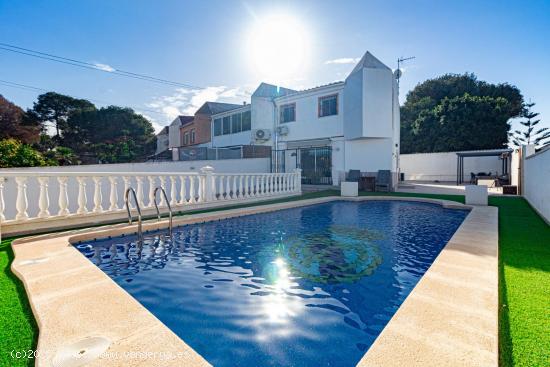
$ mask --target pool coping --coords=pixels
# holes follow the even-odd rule
[[[357,366],[498,366],[498,209],[494,207],[479,207],[445,200],[408,197],[346,197],[334,196],[203,213],[174,218],[174,225],[191,224],[342,200],[360,201],[381,200],[413,201],[435,203],[447,208],[472,209],[464,221],[361,360]],[[137,226],[120,224],[17,239],[12,244],[15,255],[11,268],[24,284],[39,330],[36,366],[52,366],[58,351],[93,337],[105,337],[110,343],[107,352],[88,362],[87,366],[209,366],[208,362],[190,347],[143,306],[78,251],[71,243],[137,232]],[[168,220],[143,222],[144,231],[153,231],[167,227]]]

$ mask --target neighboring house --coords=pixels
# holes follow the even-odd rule
[[[273,156],[273,166],[276,170],[289,172],[301,167],[305,183],[326,184],[339,184],[349,170],[359,170],[366,175],[374,175],[380,170],[391,170],[396,185],[399,162],[399,142],[400,118],[397,83],[392,70],[367,51],[363,57],[344,81],[299,91],[262,83],[252,95],[250,104],[212,115],[212,147],[224,147],[242,145],[266,145],[277,151]]]
[[[168,148],[172,150],[172,154],[173,160],[177,160],[178,155],[179,157],[178,149],[182,144],[181,136],[180,131],[181,127],[186,125],[192,122],[194,117],[192,116],[187,116],[179,115],[169,126],[169,134],[168,132],[169,139],[169,143]]]
[[[169,146],[169,128],[170,127],[166,126],[156,135],[157,140],[157,144],[155,154],[155,156],[158,155],[163,152],[168,150]]]

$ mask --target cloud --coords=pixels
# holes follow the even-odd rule
[[[328,60],[323,64],[355,64],[359,62],[361,58],[338,58],[336,59]]]
[[[109,72],[112,72],[117,70],[109,65],[101,63],[94,63],[94,65],[97,69]]]
[[[207,101],[213,102],[220,101],[231,103],[242,103],[243,100],[250,98],[250,93],[241,87],[231,88],[224,86],[212,86],[197,90],[182,88],[178,88],[170,95],[156,97],[149,103],[145,105],[163,114],[167,120],[166,125],[180,115],[194,115],[197,109],[203,105]]]

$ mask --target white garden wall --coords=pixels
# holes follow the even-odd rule
[[[400,154],[400,172],[405,173],[405,180],[431,181],[452,182],[456,182],[457,160],[456,152],[446,152],[442,153],[430,153]],[[502,161],[497,157],[466,157],[464,160],[464,179],[467,183],[470,178],[470,172],[478,173],[483,172],[495,174],[497,172],[502,175]]]
[[[528,201],[539,213],[542,216],[550,223],[550,148],[527,157],[524,161],[524,170],[523,195]]]
[[[65,173],[75,173],[80,172],[93,173],[110,172],[115,173],[180,172],[197,172],[206,165],[213,167],[215,173],[270,173],[270,158],[255,158],[253,159],[212,160],[204,161],[174,161],[137,163],[86,165],[55,167],[39,167],[0,169],[0,178],[6,173],[15,173],[20,172],[25,174],[34,172],[47,173],[57,173],[61,176]],[[4,214],[7,220],[15,218],[16,212],[15,201],[17,193],[17,186],[14,177],[5,177],[3,192],[5,203],[5,210]],[[36,179],[29,179],[27,183],[28,211],[30,216],[35,216],[39,210],[38,205],[40,186]],[[67,185],[69,204],[69,210],[74,211],[77,207],[78,186],[75,177],[70,177]],[[108,181],[104,180],[101,187],[103,205],[107,207],[109,203],[109,194],[110,186]],[[57,197],[59,190],[55,177],[49,177],[49,190],[53,197]],[[119,207],[123,204],[124,185],[120,181],[117,187]],[[92,198],[94,194],[94,185],[89,179],[86,188],[88,198]],[[51,202],[51,212],[57,212],[58,208],[57,202]],[[144,183],[145,192],[149,191],[147,179]],[[89,199],[88,209],[92,210],[93,202]]]

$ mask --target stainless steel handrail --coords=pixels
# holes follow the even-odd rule
[[[129,193],[131,192],[133,196],[138,215],[138,239],[141,243],[143,241],[142,222],[142,215],[138,200],[137,201],[137,196],[134,189],[130,187],[126,190],[125,195],[125,205],[127,210],[129,223],[131,226],[132,222],[132,216],[130,211],[129,200]]]
[[[161,217],[159,209],[156,198],[157,196],[157,191],[160,189],[163,195],[167,206],[169,210],[169,235],[172,236],[172,211],[167,195],[165,191],[162,187],[156,187],[154,191],[154,203],[157,213],[157,217],[160,222],[161,218]]]

